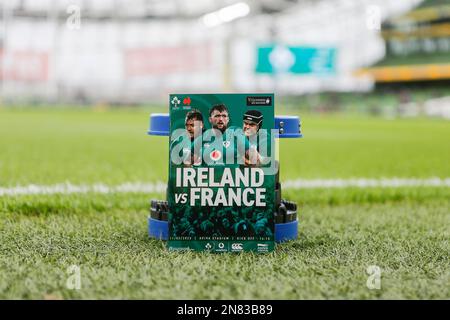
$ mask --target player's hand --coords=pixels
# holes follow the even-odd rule
[[[244,162],[245,166],[253,166],[260,165],[261,161],[261,157],[256,148],[252,147],[250,149],[245,152]]]

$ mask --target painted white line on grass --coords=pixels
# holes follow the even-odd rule
[[[346,179],[315,179],[311,180],[303,179],[289,180],[282,183],[282,189],[292,189],[325,188],[346,188],[351,187],[362,188],[379,187],[383,188],[402,187],[450,187],[450,178],[441,179],[436,177],[423,179],[413,178],[393,178],[371,179],[366,178]]]
[[[24,186],[9,187],[11,188],[0,187],[0,196],[10,195],[29,195],[46,194],[50,195],[55,194],[70,194],[93,193],[107,194],[114,193],[160,193],[164,192],[167,185],[161,182],[156,183],[126,183],[114,186],[109,186],[104,184],[82,185],[75,185],[70,183],[66,183],[51,185],[37,185],[33,184]]]
[[[117,193],[162,193],[166,191],[166,184],[162,182],[151,183],[129,182],[118,185],[95,184],[91,185],[76,185],[69,183],[64,183],[52,185],[39,185],[31,184],[26,186],[4,187],[0,187],[0,196],[34,195],[71,194],[94,193],[104,194]],[[374,179],[363,178],[353,179],[299,179],[283,181],[282,186],[283,190],[290,189],[339,188],[347,188],[351,187],[360,188],[369,188],[374,187],[385,188],[408,187],[450,187],[450,178],[443,179],[434,177],[433,178],[421,179],[390,178]]]

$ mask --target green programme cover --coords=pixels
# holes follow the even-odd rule
[[[170,94],[170,116],[169,181],[167,193],[169,208],[169,237],[168,246],[170,250],[188,250],[220,252],[234,252],[245,251],[268,252],[274,249],[274,209],[276,162],[275,163],[274,98],[273,94]]]

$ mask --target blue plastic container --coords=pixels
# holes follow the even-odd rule
[[[296,116],[275,116],[275,129],[279,129],[279,138],[302,138],[301,129],[301,125],[300,118]],[[158,114],[151,114],[150,116],[148,135],[169,136],[170,128],[170,119],[169,114],[164,114],[160,113]]]

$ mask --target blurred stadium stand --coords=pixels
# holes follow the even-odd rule
[[[450,79],[450,0],[426,0],[416,8],[402,15],[387,19],[382,26],[382,35],[386,44],[386,57],[372,67],[361,70],[358,74],[369,75],[379,82],[431,81],[436,80]]]
[[[0,57],[2,102],[27,101],[92,103],[100,102],[117,103],[144,103],[164,100],[169,92],[223,92],[274,91],[279,95],[296,95],[315,92],[330,91],[348,92],[371,90],[375,80],[383,81],[376,68],[390,61],[401,60],[408,54],[413,60],[422,48],[429,55],[436,55],[436,63],[441,63],[435,48],[444,48],[442,55],[446,55],[449,46],[448,5],[443,1],[427,1],[421,6],[419,0],[390,1],[386,0],[298,0],[262,1],[202,0],[191,1],[173,0],[71,0],[2,0],[1,4]],[[375,64],[373,69],[360,69]],[[418,10],[409,11],[418,5]]]

